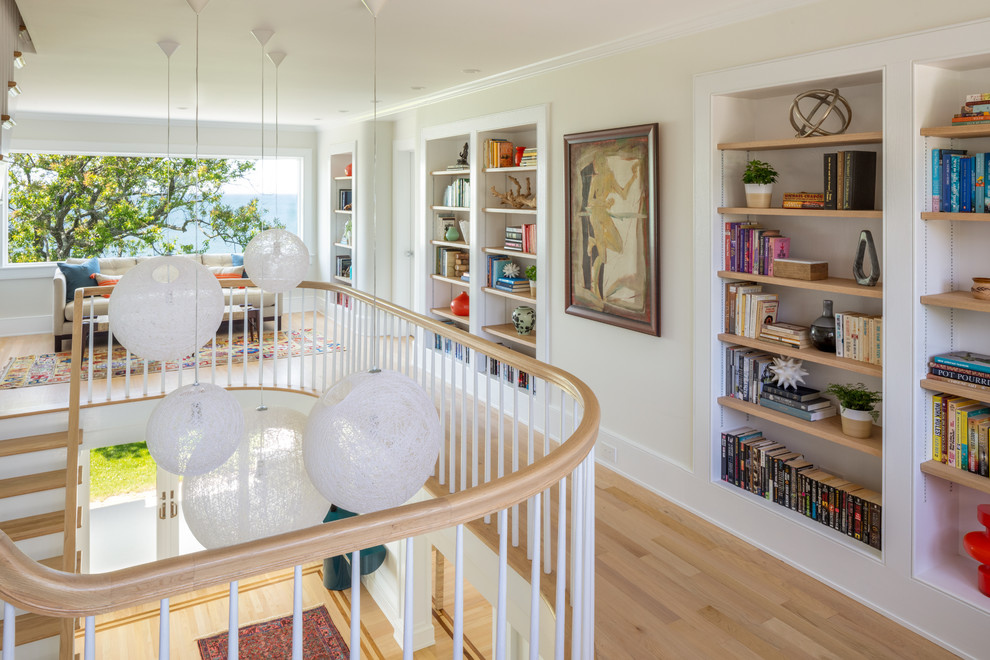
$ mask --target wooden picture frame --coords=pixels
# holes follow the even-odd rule
[[[566,255],[565,291],[566,313],[656,336],[660,335],[659,278],[658,123],[565,135]]]

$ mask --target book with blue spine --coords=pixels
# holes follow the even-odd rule
[[[975,175],[974,180],[973,203],[973,212],[978,213],[984,213],[986,209],[985,201],[986,153],[976,153],[974,157]]]
[[[941,167],[942,149],[934,148],[932,151],[932,200],[931,212],[941,212]]]
[[[765,397],[761,397],[759,403],[761,406],[799,418],[808,421],[817,421],[835,416],[837,411],[835,407],[831,406],[811,411],[806,411],[773,401]]]
[[[972,157],[961,157],[959,160],[959,206],[958,211],[967,213],[972,212],[973,176],[973,161]]]
[[[968,151],[955,149],[941,149],[941,173],[940,177],[941,183],[941,200],[940,211],[947,212],[951,211],[951,164],[953,159],[952,155],[965,155]]]
[[[990,374],[990,356],[966,351],[955,351],[937,355],[931,357],[931,361],[941,364],[968,369],[985,373]]]
[[[960,162],[961,156],[952,153],[949,158],[950,168],[949,177],[950,187],[949,192],[950,212],[960,212]]]

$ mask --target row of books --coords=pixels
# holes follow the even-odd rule
[[[523,152],[520,164],[519,165],[523,167],[535,167],[537,164],[537,147],[526,147]]]
[[[351,278],[351,269],[352,259],[351,255],[336,255],[335,275],[337,276],[347,278]]]
[[[512,142],[505,139],[494,138],[485,140],[483,147],[484,168],[488,168],[511,167],[515,165],[514,158],[515,147]]]
[[[932,459],[949,466],[986,477],[990,475],[990,466],[988,466],[988,432],[990,432],[990,405],[967,397],[942,393],[932,396]]]
[[[768,371],[773,362],[773,355],[763,351],[740,346],[727,346],[726,351],[726,395],[758,405],[811,422],[835,416],[837,409],[830,400],[822,396],[819,390],[801,386],[792,389],[779,386],[773,382],[774,376]]]
[[[865,362],[877,365],[882,365],[883,341],[883,320],[881,315],[868,315],[856,312],[847,311],[835,313],[835,334],[836,356]]]
[[[730,271],[773,276],[773,259],[778,258],[786,258],[790,256],[790,238],[781,236],[780,230],[763,228],[759,223],[743,222],[727,222],[724,227],[725,253],[725,269]]]
[[[527,293],[531,290],[528,279],[524,277],[501,277],[495,280],[494,289],[516,293]]]
[[[932,149],[932,212],[990,213],[990,203],[987,199],[987,188],[985,183],[990,167],[990,153],[977,153],[969,156],[966,149]]]
[[[873,151],[862,151],[851,150],[824,154],[824,208],[832,210],[871,210],[875,208],[875,199],[877,164],[877,153]]]
[[[453,278],[459,278],[469,270],[469,253],[460,249],[448,247],[436,247],[436,273],[442,276]]]
[[[727,282],[725,286],[724,319],[726,333],[755,338],[759,336],[765,325],[776,322],[778,314],[779,300],[777,294],[763,292],[763,286],[752,282]]]
[[[825,209],[824,193],[815,193],[801,192],[799,193],[783,193],[782,204],[782,208],[805,209]]]
[[[990,390],[990,356],[966,351],[956,351],[932,356],[929,360],[929,378],[949,382],[964,384],[974,388]]]
[[[878,550],[882,549],[882,496],[876,492],[817,468],[799,453],[766,438],[761,431],[747,427],[721,432],[721,479],[767,500],[801,514]]]
[[[461,207],[465,208],[470,206],[470,180],[467,178],[455,178],[445,189],[443,199],[443,206],[452,207]]]
[[[506,226],[505,231],[504,249],[524,252],[532,254],[536,254],[536,224],[523,224],[522,225]]]
[[[494,287],[498,280],[505,277],[505,268],[509,265],[514,263],[511,258],[505,255],[486,255],[487,263],[485,287]]]
[[[971,94],[966,96],[966,100],[960,111],[953,116],[952,125],[984,124],[990,123],[990,98],[982,98],[985,96],[990,97],[990,94]]]

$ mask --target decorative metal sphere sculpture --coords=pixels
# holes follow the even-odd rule
[[[198,541],[207,548],[217,548],[320,524],[330,505],[314,487],[308,478],[302,462],[302,434],[307,421],[304,414],[288,408],[274,407],[270,409],[244,411],[245,432],[237,449],[224,464],[209,473],[185,479],[183,487],[183,508],[188,526]]]
[[[139,263],[125,273],[115,287],[108,304],[111,329],[117,340],[131,352],[144,359],[164,361],[178,359],[194,353],[215,335],[223,317],[224,309],[223,294],[218,280],[207,268],[189,258],[172,256],[155,258]]]
[[[777,384],[783,389],[792,389],[796,391],[799,384],[804,382],[803,377],[808,375],[807,371],[803,369],[803,361],[793,358],[773,357],[773,365],[769,366],[769,370],[775,375]]]
[[[310,253],[299,237],[285,230],[276,228],[267,230],[255,235],[246,247],[243,258],[245,271],[253,282],[263,290],[274,293],[285,293],[295,288],[305,277],[309,269]]]
[[[395,371],[353,373],[326,392],[317,403],[310,414],[303,440],[306,469],[318,490],[335,505],[359,513],[370,513],[403,504],[421,488],[434,469],[442,440],[440,423],[434,403],[423,389],[411,379]]]
[[[824,136],[844,133],[849,127],[852,116],[852,110],[845,98],[840,95],[837,88],[829,90],[821,89],[815,89],[804,92],[796,96],[790,107],[790,123],[797,132],[795,137],[807,137],[817,135]],[[837,123],[842,125],[836,130],[826,130],[821,126],[830,116],[838,119]],[[803,113],[799,102],[807,98],[817,102],[807,114]],[[823,106],[827,106],[820,116],[815,116]]]
[[[147,422],[146,438],[149,451],[159,466],[170,473],[189,477],[211,471],[223,464],[234,452],[242,440],[244,431],[244,416],[240,405],[231,393],[219,386],[193,383],[180,388],[170,393],[156,406]]]

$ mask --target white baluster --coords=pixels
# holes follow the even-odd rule
[[[594,626],[595,580],[594,571],[595,561],[595,457],[593,449],[589,456],[585,459],[588,465],[586,474],[585,535],[585,562],[584,607],[585,618],[584,627],[585,640],[584,645],[586,657],[591,658],[593,654],[594,644]]]
[[[292,656],[293,660],[302,660],[303,656],[303,601],[302,566],[298,565],[294,567],[293,598],[293,617],[292,640]]]
[[[507,632],[506,625],[507,571],[507,544],[508,540],[507,527],[507,510],[503,509],[498,512],[499,552],[499,561],[498,584],[495,639],[496,651],[496,660],[506,660],[506,636]]]
[[[328,321],[330,308],[329,307],[329,291],[324,291],[323,333],[322,376],[321,391],[325,391],[329,387],[328,378],[328,355],[333,344],[330,340],[328,335],[329,325]]]
[[[469,349],[465,346],[463,349],[461,364],[461,399],[460,416],[461,420],[460,429],[460,436],[458,446],[461,458],[460,467],[461,472],[460,479],[460,489],[464,491],[467,487],[468,468],[467,459],[467,393],[467,368],[466,351]]]
[[[15,651],[16,616],[14,605],[4,602],[3,607],[3,641],[2,660],[13,660]]]
[[[519,468],[519,421],[518,388],[515,382],[510,382],[512,394],[512,473],[518,472]],[[519,504],[512,505],[512,543],[513,547],[518,547],[520,542]],[[517,369],[514,374],[518,375]]]
[[[159,642],[159,652],[158,656],[159,660],[168,660],[170,653],[170,618],[169,599],[165,598],[160,600],[160,619]]]
[[[88,353],[89,357],[88,372],[88,383],[87,390],[88,402],[93,402],[94,376],[94,340],[96,320],[92,297],[90,299],[90,320],[88,342]]]
[[[149,363],[146,358],[143,362],[143,368],[142,395],[146,396],[148,395],[149,373]]]
[[[414,583],[413,538],[409,536],[406,540],[405,549],[405,575],[404,598],[403,631],[403,660],[413,660],[414,607]]]
[[[492,396],[491,392],[490,359],[486,355],[484,372],[486,392],[485,402],[484,447],[484,483],[491,482],[491,454],[492,450],[491,425],[491,404]],[[484,517],[484,524],[490,524],[491,520],[491,516],[486,514]]]
[[[551,505],[550,488],[544,491],[544,502],[543,521],[544,526],[543,535],[549,540],[544,545],[544,571],[547,575],[551,573],[551,543],[549,542],[551,531],[551,522],[550,509]],[[549,455],[550,451],[550,385],[545,381],[540,381],[544,384],[542,389],[543,393],[544,421],[543,431],[544,443],[544,456]],[[532,386],[535,388],[535,379]]]
[[[299,331],[301,339],[299,349],[299,366],[300,370],[299,379],[299,389],[305,388],[305,355],[304,351],[305,345],[305,290],[300,290],[300,320]],[[290,347],[294,344],[290,343]]]
[[[95,660],[95,616],[89,616],[85,618],[84,649],[84,660]]]
[[[281,313],[280,304],[281,294],[274,294],[274,312],[275,326],[273,332],[273,340],[275,348],[273,356],[273,387],[278,387],[278,363],[279,357],[278,352]],[[264,299],[262,295],[262,304],[264,303]]]
[[[471,461],[472,483],[472,487],[478,486],[479,481],[479,462],[478,458],[479,444],[479,426],[477,417],[478,413],[478,370],[474,368],[472,377],[473,381],[471,413],[472,441]],[[478,354],[475,352],[475,359],[478,359]]]
[[[238,603],[238,581],[231,581],[229,588],[229,611],[228,634],[228,660],[237,660],[239,652],[239,626]]]
[[[572,496],[572,527],[574,534],[572,545],[573,559],[571,566],[573,588],[571,596],[572,611],[571,616],[571,653],[573,658],[579,658],[584,657],[582,646],[582,627],[583,622],[582,601],[583,595],[584,521],[583,503],[584,505],[585,472],[583,462],[575,470],[574,486]]]
[[[558,488],[558,511],[557,544],[555,607],[555,660],[564,660],[565,646],[565,621],[566,613],[565,592],[567,579],[566,562],[567,557],[566,548],[566,524],[567,478],[565,477],[560,480]]]
[[[286,307],[288,320],[288,328],[286,333],[288,345],[288,355],[286,361],[287,368],[286,379],[286,386],[292,388],[292,368],[294,351],[292,338],[293,328],[293,292],[290,291],[285,294],[287,299]]]
[[[245,287],[243,295],[242,320],[242,347],[243,351],[242,372],[242,386],[248,386],[248,379],[247,370],[249,358],[248,347],[248,335],[249,315],[247,311],[248,303],[248,289]],[[259,290],[262,302],[263,304],[263,292]]]
[[[452,657],[456,660],[463,657],[464,626],[463,597],[464,566],[463,551],[463,524],[456,526],[455,537],[455,578],[453,644],[453,652]]]
[[[113,334],[110,326],[108,314],[107,348],[106,371],[106,401],[112,400],[112,376],[113,354]],[[94,326],[91,331],[95,332],[98,327],[94,320]]]
[[[449,436],[447,422],[447,404],[446,400],[447,382],[446,338],[441,336],[439,353],[441,365],[440,374],[440,401],[441,405],[440,410],[440,418],[442,433],[442,439],[439,456],[440,466],[440,473],[439,484],[445,484],[447,474],[444,459],[447,448]],[[450,493],[454,490],[452,466],[450,472],[451,479],[449,487]],[[453,454],[453,447],[451,447],[451,454]]]
[[[235,305],[234,291],[232,287],[227,292],[226,306],[229,311],[227,319],[228,334],[227,351],[227,387],[232,386],[232,358],[234,346],[233,343],[233,328],[235,321],[234,305]]]
[[[316,318],[317,304],[317,292],[314,288],[312,291],[312,309],[311,313],[312,323],[312,338],[311,361],[311,382],[310,389],[315,391],[317,389],[316,382],[317,346],[316,342],[317,328]],[[325,345],[323,351],[325,355]],[[325,338],[325,332],[323,336]]]
[[[125,348],[125,398],[130,398],[131,367],[131,354],[129,350]]]
[[[255,385],[262,386],[264,381],[264,348],[265,344],[264,323],[264,295],[262,294],[257,311],[258,360],[258,377]],[[274,338],[273,349],[277,352],[277,338]]]
[[[534,517],[532,528],[532,535],[529,546],[532,551],[531,558],[531,603],[529,644],[530,652],[530,660],[538,660],[539,656],[540,618],[541,589],[540,552],[541,537],[540,530],[541,502],[541,493],[536,493],[532,499],[533,506],[529,508]]]
[[[360,601],[361,595],[360,572],[360,551],[354,551],[351,555],[351,620],[350,643],[350,660],[360,660],[361,653],[360,648],[361,635],[360,628]]]

